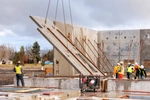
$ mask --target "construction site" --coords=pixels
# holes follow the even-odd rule
[[[150,100],[150,91],[149,84],[150,80],[149,76],[150,68],[150,29],[123,30],[110,30],[106,31],[96,30],[86,28],[79,26],[75,26],[72,24],[68,24],[64,22],[53,21],[46,17],[35,16],[30,15],[29,18],[37,25],[37,29],[42,35],[54,48],[54,54],[53,63],[50,67],[48,71],[49,75],[45,74],[46,69],[33,69],[31,70],[27,68],[25,70],[25,74],[24,78],[25,86],[23,87],[17,87],[16,82],[15,73],[10,69],[6,70],[1,68],[0,100]],[[136,62],[140,65],[144,65],[147,73],[147,78],[141,79],[133,79],[135,78],[127,79],[126,75],[127,67],[129,62],[133,64]],[[114,73],[114,68],[121,60],[124,65],[124,75],[123,79],[117,79],[113,77]],[[10,77],[5,80],[5,76],[6,78],[9,72]],[[84,78],[86,78],[86,82],[84,82]]]

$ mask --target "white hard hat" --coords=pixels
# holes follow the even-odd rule
[[[136,63],[135,61],[135,65],[138,65],[137,61]]]
[[[139,67],[142,69],[145,67],[142,65]]]
[[[123,61],[121,61],[120,64],[123,64]]]
[[[117,63],[118,67],[120,64],[121,63]]]
[[[129,65],[132,63],[128,62],[128,66]]]

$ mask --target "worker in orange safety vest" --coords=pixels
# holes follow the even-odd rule
[[[120,63],[116,63],[118,64],[114,67],[114,75],[117,80],[118,77],[118,70],[120,66]]]
[[[140,72],[140,67],[138,63],[136,62],[134,67],[134,71],[135,75],[134,79],[139,79],[140,74],[141,70]]]

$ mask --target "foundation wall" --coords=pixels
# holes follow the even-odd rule
[[[149,92],[150,90],[150,88],[148,88],[149,86],[149,81],[145,80],[141,81],[143,80],[108,80],[107,84],[108,88],[107,86],[107,91],[121,91],[125,90],[130,91],[144,91]]]
[[[79,89],[79,79],[77,78],[46,78],[42,77],[44,78],[40,77],[33,77],[27,78],[28,77],[24,78],[25,86],[28,87],[49,87],[63,89]],[[16,87],[16,78],[14,78],[14,84]],[[21,87],[21,83],[20,81],[20,85]]]

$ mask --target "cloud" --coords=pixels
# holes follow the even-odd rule
[[[18,36],[10,30],[8,29],[3,29],[3,31],[0,31],[0,36]]]
[[[148,0],[70,0],[71,4],[71,8],[73,23],[73,25],[77,25],[81,26],[95,29],[99,30],[120,29],[131,29],[150,28],[150,5],[149,7],[150,1]],[[39,42],[42,46],[42,48],[49,47],[47,48],[52,47],[48,42],[36,29],[37,29],[37,25],[28,17],[31,15],[45,17],[48,3],[49,0],[2,0],[0,3],[0,44],[6,43],[14,43],[11,45],[15,45],[19,47],[17,47],[18,49],[21,44],[25,45],[29,45],[28,44],[32,45],[34,41],[39,41]],[[57,0],[51,0],[50,8],[49,11],[48,18],[52,20],[55,20],[56,8]],[[69,7],[68,0],[64,0],[65,16],[65,22],[71,24],[71,20]],[[56,21],[57,20],[58,21],[64,22],[63,12],[62,7],[62,0],[59,0],[59,2]],[[8,37],[12,35],[12,38]],[[19,37],[14,37],[17,36]]]
[[[146,25],[142,23],[149,23],[150,21],[149,16],[150,18],[150,13],[147,13],[150,11],[150,7],[149,5],[150,1],[148,0],[123,0],[125,1],[119,0],[112,0],[114,1],[106,0],[98,0],[94,2],[91,0],[88,0],[84,1],[84,6],[87,6],[91,8],[91,11],[90,9],[89,14],[90,18],[94,25],[93,26],[97,27],[99,25],[105,27],[111,28],[119,26],[129,26],[131,28],[136,28],[134,27],[140,28],[144,28],[145,26]],[[137,26],[134,25],[137,24]]]

